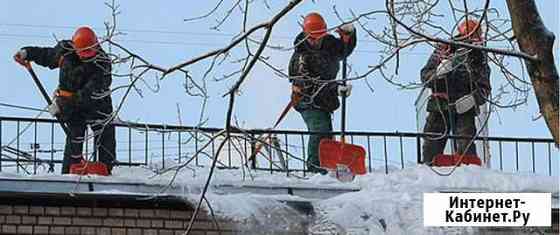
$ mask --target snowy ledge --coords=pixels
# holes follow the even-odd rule
[[[459,168],[449,176],[441,176],[435,173],[445,173],[450,172],[450,168],[431,168],[421,165],[400,170],[394,170],[389,174],[385,174],[382,169],[362,176],[357,176],[353,182],[347,183],[342,183],[328,176],[316,174],[306,178],[294,176],[287,177],[285,173],[277,172],[273,173],[262,171],[245,172],[238,169],[229,170],[217,169],[210,183],[216,194],[229,194],[238,192],[248,192],[256,190],[310,190],[321,191],[335,195],[352,192],[367,191],[380,193],[387,192],[435,192],[439,191],[460,192],[549,192],[555,194],[559,193],[558,176],[541,176],[524,172],[509,173],[472,166],[464,166]],[[207,178],[209,169],[204,167],[199,167],[184,169],[178,173],[174,179],[174,171],[158,174],[149,169],[141,167],[116,167],[111,177],[95,176],[57,175],[51,173],[39,172],[35,175],[22,175],[14,172],[4,171],[0,173],[0,191],[6,190],[28,192],[83,192],[116,190],[123,193],[162,194],[194,194],[199,193]],[[331,196],[308,197],[325,199]]]
[[[476,167],[459,167],[451,176],[440,176],[427,166],[417,166],[386,174],[381,170],[359,177],[352,183],[341,183],[328,176],[315,175],[305,179],[266,172],[252,172],[250,176],[240,170],[217,170],[211,182],[212,190],[207,196],[218,215],[239,219],[248,218],[265,218],[272,208],[284,207],[279,201],[299,201],[312,204],[315,217],[310,224],[310,230],[334,229],[343,232],[360,231],[366,234],[419,234],[478,233],[477,229],[469,228],[454,229],[448,228],[429,228],[423,226],[422,213],[422,200],[424,192],[548,192],[553,194],[553,207],[558,208],[559,181],[557,176],[539,176],[528,173],[508,173]],[[22,176],[10,173],[0,173],[0,192],[29,192],[90,193],[153,195],[170,195],[179,196],[188,200],[196,200],[208,174],[208,168],[200,168],[185,170],[179,173],[174,181],[169,184],[174,172],[158,175],[147,169],[122,167],[114,169],[114,175],[110,177],[81,177],[70,175],[62,176],[43,174],[32,176]],[[436,171],[444,173],[451,169],[437,167]],[[164,190],[170,184],[169,188]]]

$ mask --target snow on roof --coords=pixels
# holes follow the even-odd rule
[[[447,231],[440,228],[427,228],[423,226],[422,215],[422,199],[425,192],[451,191],[460,192],[551,192],[554,196],[553,204],[558,208],[558,176],[537,176],[532,174],[508,173],[472,166],[460,167],[450,176],[440,176],[427,166],[420,165],[386,174],[381,170],[358,177],[351,183],[342,183],[326,175],[314,175],[305,179],[298,177],[286,177],[286,173],[254,172],[249,173],[240,169],[232,170],[217,170],[211,182],[213,189],[207,196],[217,214],[238,219],[251,218],[255,219],[273,208],[282,207],[281,200],[306,200],[312,202],[320,222],[314,225],[319,230],[327,224],[341,231],[367,231],[371,234],[385,232],[384,226],[388,234],[417,234]],[[83,182],[112,183],[149,185],[160,189],[169,184],[174,172],[156,175],[150,169],[137,167],[118,167],[113,170],[114,175],[110,177],[93,176],[81,177]],[[180,171],[172,185],[183,190],[173,192],[182,194],[188,200],[197,200],[199,191],[191,189],[203,186],[209,170],[200,166]],[[243,189],[257,188],[274,190],[280,188],[313,189],[318,193],[326,193],[331,190],[339,192],[324,198],[308,198],[281,193],[277,195],[247,190],[220,191],[220,185]],[[77,181],[80,177],[69,175],[62,176],[58,175],[41,174],[33,176],[25,176],[4,172],[0,176],[0,180],[17,179],[44,181]],[[436,170],[446,172],[450,169],[438,168]],[[118,192],[126,192],[126,187],[122,187]],[[470,230],[463,228],[460,233]]]

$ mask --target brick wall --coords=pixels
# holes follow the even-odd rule
[[[60,207],[17,205],[0,205],[0,216],[1,232],[5,234],[95,234],[101,235],[106,234],[116,235],[169,234],[182,234],[187,226],[192,215],[192,211],[162,209],[105,208],[77,207],[64,206]],[[197,218],[193,227],[193,234],[218,234],[219,230],[224,234],[235,234],[235,226],[231,221],[223,220],[219,221],[220,230],[215,227],[212,219],[203,212]]]
[[[85,199],[79,197],[65,198],[50,198],[46,199],[42,196],[25,195],[25,197],[10,200],[0,197],[0,233],[5,234],[51,234],[60,235],[65,234],[122,235],[183,234],[193,214],[193,207],[182,200],[173,202],[150,199],[142,202],[136,198],[121,198],[117,200],[109,198],[103,198],[93,201],[91,196]],[[303,234],[304,227],[298,227],[297,231],[263,231],[255,232],[241,231],[240,227],[249,228],[236,222],[222,218],[216,218],[219,228],[215,226],[213,219],[209,217],[205,211],[201,211],[195,221],[191,234],[195,235],[242,234]]]

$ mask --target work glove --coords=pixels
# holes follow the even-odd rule
[[[446,59],[445,59],[441,61],[436,70],[436,74],[437,78],[440,78],[441,76],[446,74],[452,71],[453,69],[453,65],[452,60]]]
[[[339,34],[343,34],[347,35],[355,32],[355,28],[352,23],[348,23],[341,26],[337,29],[337,31]]]
[[[301,100],[303,94],[303,90],[300,86],[292,85],[292,91],[291,98],[292,102],[297,103]]]
[[[338,95],[343,97],[347,97],[351,95],[352,87],[352,85],[351,84],[347,84],[345,85],[339,85],[337,89],[338,93]]]
[[[352,33],[354,33],[355,29],[353,25],[351,23],[347,23],[338,28],[337,28],[336,32],[340,35],[341,38],[344,43],[348,43],[350,42]]]
[[[52,104],[50,104],[47,108],[48,112],[53,116],[56,116],[61,113],[61,110],[57,102],[57,101],[58,98],[56,96],[53,100]]]
[[[27,51],[24,49],[20,49],[13,57],[16,62],[23,66],[26,66],[27,62],[26,60],[27,58]]]
[[[71,110],[71,106],[73,106],[73,97],[63,96],[59,95],[59,90],[55,90],[51,105],[49,105],[48,110],[53,116],[66,117],[70,115],[69,111]]]
[[[465,113],[473,108],[476,104],[474,96],[472,94],[468,94],[458,99],[455,103],[455,109],[458,114],[462,114]]]

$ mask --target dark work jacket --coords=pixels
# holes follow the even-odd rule
[[[299,111],[310,109],[320,109],[328,112],[332,112],[337,109],[340,105],[337,93],[337,84],[320,82],[325,81],[335,80],[340,67],[340,61],[350,55],[356,46],[356,32],[352,34],[348,43],[344,43],[341,39],[335,37],[329,34],[323,37],[320,46],[313,48],[305,39],[305,33],[301,32],[296,38],[294,42],[295,50],[290,60],[289,69],[290,82],[295,85],[303,88],[303,96],[300,102],[296,105],[295,109]]]
[[[446,106],[450,103],[454,103],[457,99],[472,93],[478,105],[484,104],[488,98],[491,90],[490,81],[490,70],[487,59],[487,54],[480,50],[473,49],[466,53],[467,48],[457,49],[451,47],[446,54],[442,49],[449,47],[440,46],[434,50],[427,63],[421,71],[421,79],[424,84],[431,89],[432,93],[444,93],[448,95],[449,100],[445,100],[432,97],[428,103],[427,108],[429,112],[435,112],[434,107],[436,107],[436,99],[438,99],[437,103]],[[444,57],[452,58],[454,70],[446,74],[442,75],[439,79],[435,77],[436,71],[438,66]],[[447,111],[447,107],[440,107]]]
[[[26,59],[34,62],[39,65],[54,69],[59,68],[59,82],[58,89],[75,93],[65,105],[62,109],[63,120],[68,120],[73,119],[78,120],[91,119],[96,116],[99,116],[99,112],[109,114],[112,112],[112,103],[110,95],[103,98],[99,98],[99,94],[109,91],[112,82],[111,69],[111,64],[106,54],[101,48],[97,48],[98,53],[95,59],[85,60],[81,60],[72,48],[72,42],[67,40],[58,42],[56,46],[52,47],[24,47],[27,53]]]

